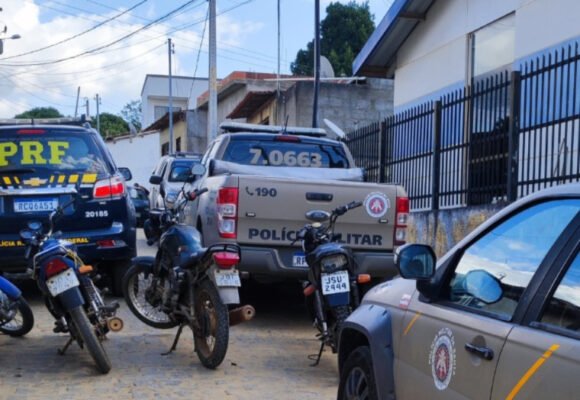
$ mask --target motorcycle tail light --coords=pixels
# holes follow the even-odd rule
[[[213,253],[213,259],[214,261],[220,269],[229,269],[238,264],[240,260],[239,255],[235,253],[225,252]]]
[[[221,237],[226,238],[237,238],[237,225],[238,193],[238,188],[230,188],[226,187],[219,190],[217,200],[217,204],[218,230]]]
[[[46,263],[45,269],[45,273],[47,277],[47,278],[55,275],[67,269],[68,267],[67,263],[61,258],[54,258]]]
[[[394,245],[400,245],[405,244],[407,235],[407,228],[409,213],[409,201],[407,197],[398,197],[396,203],[395,229],[394,234]]]
[[[98,199],[111,199],[118,198],[122,197],[125,193],[125,185],[123,179],[119,177],[113,177],[113,178],[101,180],[95,183],[93,190],[93,198]]]

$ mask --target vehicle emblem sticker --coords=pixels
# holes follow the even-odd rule
[[[383,193],[377,192],[373,192],[368,195],[365,200],[364,203],[368,215],[374,218],[380,218],[386,214],[390,206],[389,200]]]
[[[411,295],[407,294],[403,294],[403,295],[400,300],[399,305],[400,308],[405,310],[408,309],[409,303],[410,305]]]
[[[435,385],[440,390],[445,390],[448,386],[452,377],[455,373],[455,343],[452,331],[448,328],[443,328],[436,335],[431,345],[429,361],[430,366]]]

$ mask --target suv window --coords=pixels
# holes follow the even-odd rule
[[[109,172],[104,160],[99,148],[89,135],[80,135],[76,132],[52,130],[45,136],[39,133],[42,129],[23,130],[23,129],[5,133],[0,138],[0,171],[8,171],[18,169],[31,169],[35,171],[40,169],[64,172],[83,172],[99,174]]]
[[[571,331],[580,332],[580,252],[576,256],[553,295],[547,304],[540,321],[541,323]]]
[[[556,240],[580,209],[580,200],[569,199],[546,202],[533,206],[518,213],[497,226],[474,243],[464,252],[457,266],[448,291],[448,300],[456,304],[492,312],[504,318],[511,318],[521,296],[537,269]],[[490,289],[484,286],[490,284],[490,279],[481,279],[483,275],[492,276],[499,284],[501,297],[494,301],[486,301],[485,296],[477,297],[472,294],[477,291],[489,293]],[[470,273],[475,279],[466,278]]]
[[[245,139],[230,140],[224,155],[223,160],[245,165],[260,165],[294,167],[335,168],[349,168],[349,163],[347,157],[342,147],[325,143],[316,143],[300,141]]]

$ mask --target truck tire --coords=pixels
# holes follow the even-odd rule
[[[103,347],[101,342],[97,336],[93,327],[90,323],[84,309],[81,305],[69,311],[72,321],[80,338],[79,338],[87,349],[97,366],[97,368],[103,375],[109,372],[111,368],[111,363]]]
[[[341,371],[339,385],[337,400],[347,400],[351,399],[370,400],[378,400],[376,385],[373,369],[371,352],[368,346],[360,346],[355,349],[347,358]]]

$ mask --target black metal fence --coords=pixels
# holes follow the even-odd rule
[[[366,169],[368,181],[401,183],[408,191],[411,209],[436,209],[511,201],[542,188],[562,183],[580,180],[580,98],[579,48],[577,43],[552,54],[537,58],[521,64],[521,71],[506,72],[473,81],[468,87],[448,93],[436,101],[426,103],[349,133],[346,142],[358,164]]]

